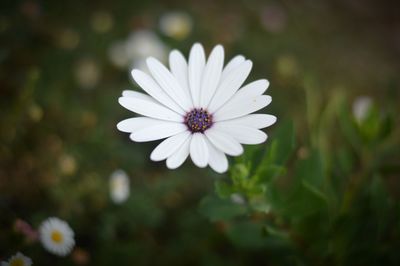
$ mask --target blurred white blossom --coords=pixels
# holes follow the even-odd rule
[[[166,56],[167,51],[165,46],[157,36],[157,35],[150,31],[146,30],[140,30],[142,31],[137,31],[131,34],[128,38],[126,42],[127,55],[131,58],[142,58],[146,57],[151,56],[158,58],[162,58]]]
[[[362,96],[358,97],[354,100],[352,108],[353,110],[353,114],[355,118],[358,122],[362,122],[366,117],[372,105],[372,100],[370,97],[366,96]]]
[[[65,29],[61,31],[58,36],[58,43],[60,47],[66,50],[71,50],[75,49],[78,46],[80,42],[80,38],[79,33],[72,29]]]
[[[129,178],[125,171],[119,169],[113,172],[110,177],[110,196],[113,202],[117,204],[121,203],[127,200],[129,196],[130,192],[130,183]]]
[[[75,75],[76,81],[81,88],[86,89],[90,89],[94,88],[97,84],[100,78],[100,69],[98,65],[93,59],[88,58],[84,58],[80,60],[79,60],[75,69]]]
[[[102,11],[98,11],[100,12],[95,12],[92,16],[91,21],[91,25],[94,31],[98,32],[99,33],[105,33],[111,30],[113,26],[114,20],[113,22],[113,18],[110,13]]]
[[[49,252],[56,255],[64,257],[70,253],[75,245],[74,232],[68,224],[67,222],[55,217],[50,217],[41,223],[39,230],[39,234],[40,240],[44,248]]]
[[[59,159],[59,167],[62,174],[67,175],[72,175],[76,172],[77,168],[77,163],[75,158],[71,155],[67,154],[63,154]]]
[[[9,262],[3,261],[1,262],[1,266],[31,266],[32,264],[32,260],[28,257],[19,252],[17,254],[11,257],[8,261]]]
[[[108,54],[110,61],[116,66],[120,68],[128,67],[130,59],[127,57],[126,52],[126,45],[125,41],[117,41],[113,43],[109,49]]]
[[[163,43],[157,35],[151,31],[147,30],[140,30],[136,31],[129,35],[127,39],[123,41],[118,41],[113,44],[112,45],[109,50],[109,57],[111,62],[116,66],[122,68],[138,68],[141,70],[147,71],[147,68],[144,67],[145,64],[143,63],[146,58],[152,56],[164,62],[166,61],[168,50],[167,46]]]
[[[171,12],[164,14],[161,18],[159,23],[160,29],[164,34],[168,36],[176,39],[179,40],[185,39],[190,33],[192,29],[193,22],[191,18],[187,13],[179,12]]]
[[[240,194],[238,193],[234,193],[230,195],[230,200],[234,203],[240,205],[242,205],[246,203],[246,202],[245,198]]]
[[[42,119],[43,115],[43,110],[40,105],[36,104],[37,103],[33,103],[29,106],[28,110],[28,114],[31,119],[35,122],[39,122]]]

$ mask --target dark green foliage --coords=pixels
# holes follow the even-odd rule
[[[50,1],[25,0],[0,2],[0,262],[19,251],[32,258],[34,265],[194,265],[228,265],[331,266],[400,265],[400,99],[398,2],[394,1],[264,1],[260,0],[244,1],[134,1]],[[193,42],[201,42],[208,53],[217,42],[224,45],[226,62],[238,53],[253,61],[253,71],[245,83],[266,77],[271,84],[267,92],[274,100],[263,112],[277,116],[277,124],[265,130],[269,139],[262,145],[246,145],[244,154],[231,160],[228,174],[220,175],[206,169],[199,169],[187,161],[179,170],[169,171],[163,163],[152,162],[148,157],[157,143],[133,143],[127,134],[116,131],[116,123],[133,115],[117,103],[123,89],[141,90],[130,79],[130,67],[118,67],[110,61],[110,49],[116,42],[126,40],[131,33],[144,29],[154,32],[168,48],[181,50],[186,57]],[[38,242],[30,242],[14,225],[19,218],[36,228],[49,216],[57,216],[67,221],[76,232],[75,251],[64,259],[47,253]],[[193,29],[185,38],[177,39],[164,34],[159,27],[161,16],[177,9],[192,17]],[[113,203],[109,195],[109,176],[117,169],[124,169],[130,177],[130,198],[122,204]],[[360,120],[353,114],[352,105],[362,94],[371,98],[371,104]],[[108,31],[98,31],[106,26],[107,16],[112,22]]]

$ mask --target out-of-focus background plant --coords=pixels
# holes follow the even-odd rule
[[[390,265],[400,265],[400,125],[399,121],[400,83],[400,34],[399,5],[396,1],[348,0],[326,1],[179,1],[1,1],[0,8],[0,260],[4,260],[19,251],[32,258],[34,265]],[[268,78],[271,84],[268,93],[274,97],[267,111],[279,117],[276,125],[268,130],[269,138],[266,144],[247,147],[244,155],[231,161],[230,173],[219,175],[210,170],[198,169],[188,162],[178,170],[170,171],[161,163],[150,162],[149,155],[155,143],[139,144],[130,142],[127,136],[116,131],[116,122],[132,115],[116,103],[123,89],[138,89],[129,76],[130,68],[144,68],[143,59],[150,55],[165,61],[171,48],[177,48],[187,55],[192,43],[202,42],[208,52],[217,42],[224,45],[227,58],[241,53],[255,62],[251,79]],[[62,258],[47,253],[37,241],[36,229],[42,221],[51,216],[57,216],[67,221],[75,233],[76,246],[68,257]]]

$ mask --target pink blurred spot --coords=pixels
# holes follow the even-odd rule
[[[14,229],[19,233],[20,233],[26,237],[27,241],[32,242],[36,242],[38,239],[38,232],[34,229],[28,223],[21,219],[17,219],[14,224]]]

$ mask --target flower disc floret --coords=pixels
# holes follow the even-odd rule
[[[186,114],[185,119],[185,123],[190,131],[193,133],[198,132],[202,133],[206,130],[212,126],[212,115],[208,113],[208,111],[202,108],[198,109],[194,109]]]

